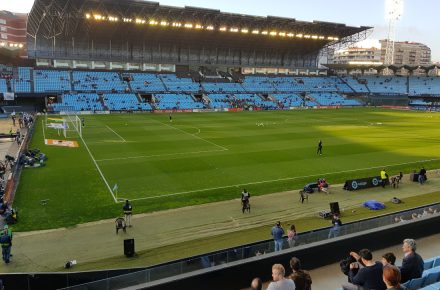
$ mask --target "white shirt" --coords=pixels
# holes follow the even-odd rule
[[[283,279],[275,282],[271,282],[268,287],[267,290],[295,290],[295,284],[293,280],[289,279]]]

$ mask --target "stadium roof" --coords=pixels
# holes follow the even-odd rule
[[[230,49],[239,51],[240,63],[244,63],[246,59],[255,58],[255,64],[259,63],[258,59],[287,59],[292,60],[302,55],[315,56],[325,47],[358,41],[371,27],[353,27],[343,24],[318,21],[308,22],[294,19],[271,16],[264,17],[221,12],[217,10],[187,6],[183,8],[161,5],[156,2],[133,0],[35,0],[28,21],[28,42],[32,50],[36,51],[35,56],[48,49],[47,40],[51,40],[59,46],[64,40],[67,48],[75,45],[95,48],[102,44],[126,51],[132,50],[145,51],[146,45],[153,46],[162,54],[166,51],[168,55],[185,54],[190,58],[191,52],[201,48],[209,58],[209,62],[215,63],[218,55],[233,55],[227,52]],[[46,47],[40,44],[46,40]],[[212,52],[222,49],[221,53]],[[179,50],[186,49],[187,53]],[[202,51],[197,55],[204,55]]]

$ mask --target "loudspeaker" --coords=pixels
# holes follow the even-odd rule
[[[124,242],[124,254],[126,257],[130,257],[134,256],[135,252],[134,241],[134,239],[125,239]]]
[[[330,205],[330,210],[333,215],[338,214],[336,215],[340,215],[340,211],[338,202],[331,202]]]

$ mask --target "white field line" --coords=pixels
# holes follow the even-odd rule
[[[332,172],[322,173],[310,175],[292,177],[277,179],[261,181],[245,183],[233,185],[224,186],[220,187],[209,188],[197,190],[181,192],[161,195],[132,199],[134,198],[129,199],[133,201],[140,200],[144,200],[161,198],[166,197],[182,195],[186,194],[206,191],[222,189],[237,187],[243,187],[241,186],[260,184],[281,181],[293,180],[297,179],[313,177],[320,177],[333,174],[346,173],[359,171],[373,169],[379,169],[395,166],[420,163],[422,162],[439,161],[440,158],[434,158],[436,159],[431,159],[409,162],[401,163],[384,165],[371,167],[347,170]]]
[[[197,151],[189,152],[173,153],[167,154],[147,155],[139,156],[121,157],[117,158],[99,159],[95,161],[97,162],[109,161],[118,160],[134,159],[143,158],[161,157],[168,156],[183,155],[190,154],[209,153],[214,152],[218,152],[227,151],[224,149],[219,149],[221,150],[217,150]]]
[[[46,139],[45,138],[45,125],[43,119],[42,121],[43,135],[43,142],[44,144]]]
[[[117,136],[124,142],[126,142],[126,140],[120,135],[112,129],[107,125],[105,126]]]
[[[117,203],[117,200],[112,190],[100,168],[98,165],[86,143],[82,136],[79,136],[83,143],[97,169],[100,175],[108,189],[113,198],[115,203]]]
[[[153,121],[154,121],[163,125],[167,126],[171,128],[179,131],[198,139],[208,143],[217,147],[223,149],[223,151],[229,150],[228,149],[220,145],[216,144],[212,142],[202,138],[194,134],[189,133],[181,129],[170,125],[153,119]],[[199,132],[200,134],[200,129]]]

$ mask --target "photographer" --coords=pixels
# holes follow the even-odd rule
[[[348,273],[349,280],[352,283],[346,283],[341,286],[345,290],[367,290],[371,289],[380,290],[385,290],[386,286],[383,281],[382,277],[383,273],[383,267],[382,263],[373,261],[373,259],[371,251],[367,249],[362,249],[358,253],[354,252],[350,252],[350,256],[351,256],[359,262],[354,262],[350,264],[350,269]]]

